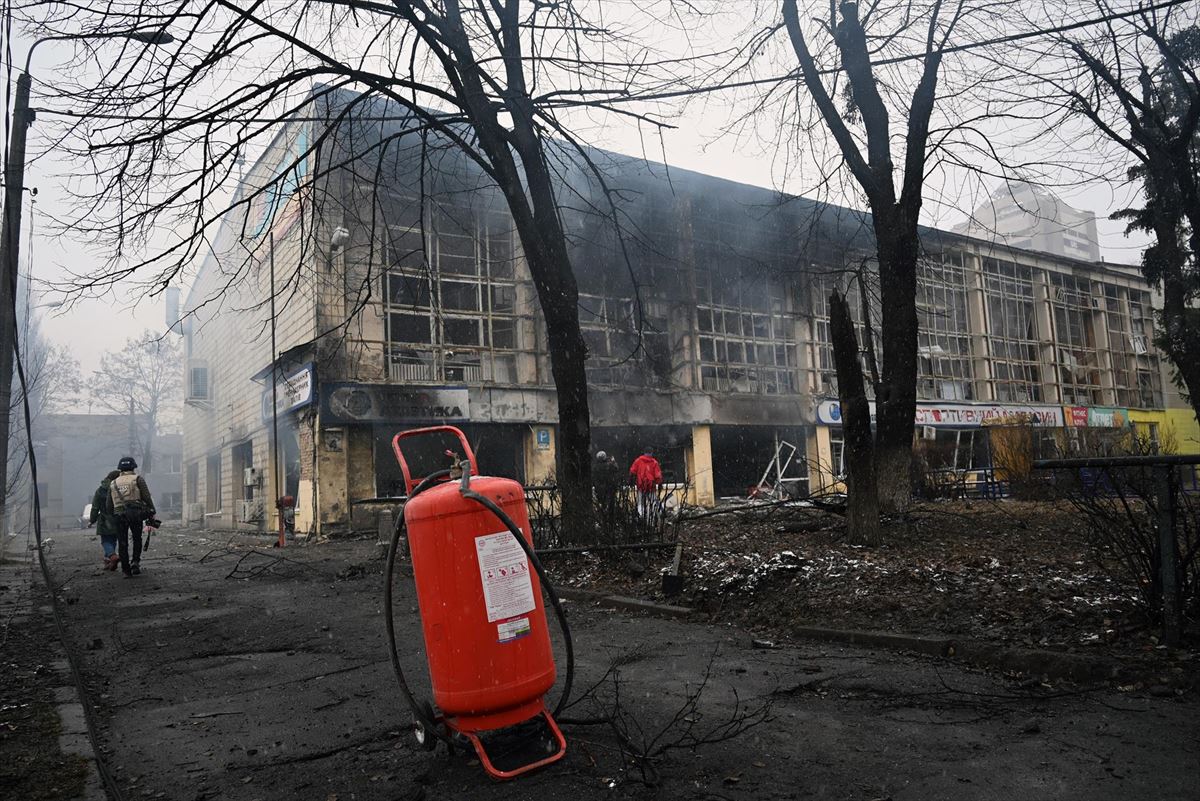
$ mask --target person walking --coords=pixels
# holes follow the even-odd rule
[[[110,487],[112,481],[120,474],[116,469],[106,475],[93,495],[88,521],[96,526],[97,533],[100,537],[104,554],[104,570],[115,571],[119,560],[118,549],[118,521],[114,514]]]
[[[137,463],[131,456],[125,456],[120,459],[117,466],[118,474],[110,483],[110,492],[114,513],[118,523],[118,549],[120,565],[126,577],[140,574],[140,559],[142,548],[143,521],[155,515],[156,510],[148,487],[143,477],[136,475]],[[129,547],[130,535],[133,541],[132,556]]]
[[[663,477],[660,464],[651,451],[646,449],[643,454],[637,457],[632,464],[629,472],[636,489],[637,501],[637,510],[640,517],[649,521],[655,516],[658,508],[658,490],[662,483]]]

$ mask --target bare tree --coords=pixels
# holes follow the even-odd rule
[[[1128,179],[1141,183],[1146,205],[1113,216],[1129,221],[1129,229],[1152,233],[1155,242],[1142,253],[1142,273],[1150,284],[1160,287],[1163,297],[1157,344],[1174,364],[1177,380],[1200,420],[1200,314],[1194,306],[1200,297],[1200,66],[1200,29],[1195,11],[1144,2],[1141,13],[1115,21],[1095,31],[1057,39],[1068,59],[1064,70],[1044,76],[1063,99],[1064,116],[1089,120],[1106,155],[1116,146],[1116,164],[1129,164]],[[1106,15],[1114,12],[1108,0],[1096,0],[1088,10]]]
[[[74,139],[101,179],[84,206],[83,228],[107,240],[118,257],[149,241],[156,226],[169,219],[178,236],[157,254],[80,280],[81,291],[137,276],[152,291],[178,276],[207,249],[206,234],[216,219],[281,192],[303,194],[305,187],[283,187],[283,178],[227,202],[223,187],[280,121],[312,114],[317,100],[337,91],[357,96],[297,156],[290,168],[327,148],[343,118],[376,100],[401,110],[412,121],[371,148],[381,155],[398,136],[428,136],[459,149],[501,194],[514,223],[545,319],[559,418],[559,475],[568,530],[581,530],[590,505],[589,410],[584,365],[587,355],[578,320],[577,287],[563,223],[564,192],[572,202],[582,201],[562,179],[572,163],[603,184],[602,175],[571,128],[571,113],[615,113],[657,125],[655,120],[609,103],[665,81],[682,61],[653,62],[631,36],[606,19],[598,4],[521,2],[462,3],[458,0],[335,0],[293,3],[126,0],[89,9],[48,4],[33,16],[41,29],[56,32],[170,30],[176,43],[152,49],[122,45],[122,57],[101,76],[63,91],[79,114]],[[609,196],[593,211],[616,222]],[[238,285],[246,270],[228,275],[227,287]],[[371,300],[369,286],[350,316]],[[322,176],[348,164],[322,165]]]
[[[945,46],[970,14],[964,1],[872,3],[862,15],[857,2],[830,3],[814,35],[796,0],[783,0],[783,20],[808,93],[823,126],[836,143],[842,162],[861,190],[870,209],[877,257],[882,314],[879,322],[882,346],[875,388],[877,428],[871,433],[869,417],[858,415],[845,419],[846,439],[872,446],[849,467],[874,470],[875,481],[855,480],[850,504],[895,511],[907,508],[911,495],[911,466],[918,363],[917,278],[921,247],[918,225],[931,151],[939,147],[945,132],[931,138],[931,119],[939,98],[939,80]],[[898,82],[874,63],[894,40],[920,46],[918,72],[907,82]],[[854,336],[834,338],[834,355],[839,375],[862,370]],[[843,409],[866,405],[866,399],[840,379],[839,390]],[[894,115],[905,121],[905,132],[897,137],[891,128]],[[841,93],[847,108],[840,108],[836,99]],[[902,163],[897,187],[897,160]]]
[[[102,354],[100,369],[95,371],[89,386],[90,395],[98,405],[115,413],[128,415],[130,448],[140,452],[139,466],[145,473],[153,470],[153,445],[155,438],[163,429],[177,424],[182,405],[181,345],[177,337],[157,334],[147,329],[140,337],[130,338],[119,352]]]
[[[36,439],[43,415],[69,410],[78,398],[82,388],[82,375],[78,361],[72,357],[68,347],[50,343],[42,333],[36,318],[30,317],[27,309],[18,307],[24,318],[18,321],[20,327],[19,350],[26,381],[22,391],[12,394],[10,412],[14,425],[7,456],[5,497],[14,509],[23,509],[28,499],[29,487],[28,455],[29,433],[26,429],[23,406],[27,398]]]

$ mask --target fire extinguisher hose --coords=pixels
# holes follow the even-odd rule
[[[553,713],[557,717],[567,704],[574,678],[574,651],[570,627],[558,596],[535,553],[514,521],[494,501],[469,489],[469,471],[466,471],[460,491],[461,495],[482,505],[501,521],[517,541],[533,566],[549,598],[559,620],[564,639],[567,662],[563,690]],[[392,666],[403,696],[417,721],[423,726],[425,731],[453,747],[453,742],[449,736],[427,713],[428,703],[423,707],[416,699],[404,676],[396,643],[392,593],[395,563],[400,537],[405,528],[404,515],[401,513],[394,527],[387,560],[384,593],[384,612]],[[421,481],[407,497],[410,501],[422,492],[438,484],[450,476],[451,470],[445,469],[434,472]]]
[[[453,747],[453,743],[449,736],[437,726],[435,722],[418,703],[407,682],[402,669],[396,644],[392,594],[395,561],[400,537],[404,529],[404,516],[401,512],[394,527],[387,560],[384,593],[384,612],[392,666],[403,696],[417,721],[422,725],[426,733],[431,734]],[[451,475],[448,468],[432,473],[419,483],[408,496],[409,500]]]

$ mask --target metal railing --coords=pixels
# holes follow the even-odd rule
[[[680,512],[687,498],[688,486],[684,484],[664,484],[654,493],[641,499],[632,487],[621,486],[611,493],[603,493],[593,498],[593,512],[588,519],[589,528],[581,531],[564,532],[561,514],[561,498],[558,486],[551,484],[525,486],[526,502],[536,550],[541,551],[595,547],[606,548],[665,543],[676,539]]]

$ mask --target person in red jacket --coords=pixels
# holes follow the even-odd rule
[[[653,455],[651,451],[647,450],[635,459],[630,468],[630,477],[636,488],[638,515],[645,519],[652,517],[658,507],[658,489],[662,483],[663,476],[659,462]]]

